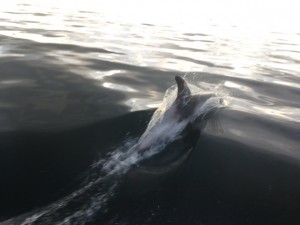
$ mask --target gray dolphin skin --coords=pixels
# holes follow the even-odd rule
[[[176,75],[175,79],[177,86],[177,94],[176,98],[169,108],[165,111],[159,120],[153,124],[150,122],[146,130],[139,140],[135,150],[142,154],[147,154],[147,152],[158,147],[161,148],[159,152],[143,160],[136,165],[132,167],[128,174],[129,180],[131,180],[136,189],[138,183],[143,184],[143,186],[155,183],[155,181],[160,180],[178,169],[187,160],[198,141],[202,130],[217,107],[212,107],[210,108],[205,105],[211,98],[216,97],[215,94],[211,93],[200,95],[192,95],[187,83],[182,77]]]
[[[177,86],[177,97],[169,108],[161,115],[159,120],[152,124],[152,120],[151,120],[146,130],[139,140],[137,147],[137,151],[142,154],[154,146],[158,146],[160,144],[166,143],[172,139],[171,135],[176,136],[182,136],[181,131],[186,131],[186,128],[201,129],[211,115],[211,113],[215,111],[216,107],[212,107],[208,105],[208,107],[203,106],[212,98],[216,97],[215,94],[211,93],[200,95],[192,95],[192,94],[185,80],[181,76],[176,76],[175,79]],[[178,126],[178,133],[173,129]]]
[[[176,75],[175,79],[177,84],[177,97],[175,101],[175,102],[177,106],[177,112],[181,115],[181,119],[184,119],[190,116],[193,116],[197,107],[201,106],[203,104],[209,99],[216,96],[215,94],[211,93],[200,95],[192,95],[190,90],[186,82],[182,77]],[[205,115],[195,115],[198,117],[204,117],[201,119],[205,119]]]
[[[179,76],[177,76],[176,75],[175,80],[177,84],[177,97],[175,101],[177,106],[177,110],[179,111],[185,107],[187,107],[189,102],[190,102],[191,98],[191,92],[184,79]]]

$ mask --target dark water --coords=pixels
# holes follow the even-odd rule
[[[293,225],[300,224],[300,63],[300,31],[280,28],[266,30],[241,24],[223,23],[202,17],[198,20],[191,18],[187,23],[195,22],[190,26],[165,19],[143,17],[138,19],[132,14],[125,18],[123,13],[119,18],[110,8],[63,7],[58,4],[14,4],[1,8],[0,19],[0,220],[5,224],[133,224],[224,225],[284,224]],[[108,153],[129,149],[131,143],[143,133],[155,109],[162,100],[165,92],[174,82],[174,75],[186,75],[188,81],[203,91],[217,91],[228,103],[228,107],[218,113],[216,121],[209,124],[200,137],[197,145],[184,165],[175,173],[156,183],[140,177],[134,184],[115,187],[126,173],[109,179],[104,177],[100,165],[114,158],[106,157]],[[36,215],[42,215],[35,222]]]

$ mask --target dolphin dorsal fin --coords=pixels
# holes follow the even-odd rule
[[[175,76],[175,78],[177,85],[177,97],[175,101],[176,101],[178,106],[181,107],[185,106],[189,101],[191,97],[191,92],[186,82],[183,78],[179,76]]]

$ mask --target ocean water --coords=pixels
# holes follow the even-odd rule
[[[63,4],[58,1],[19,1],[1,3],[0,13],[0,224],[73,224],[178,225],[296,225],[300,224],[300,28],[296,4],[272,3],[268,1],[242,4],[234,0],[221,2],[190,1],[183,3],[122,1],[67,1]],[[145,130],[153,113],[163,100],[167,90],[174,91],[175,75],[183,76],[196,94],[214,92],[227,103],[207,125],[198,138],[197,144],[181,167],[172,174],[154,179],[139,174],[128,186],[122,179],[128,176],[129,169],[141,160],[133,148]],[[181,127],[175,125],[167,131],[171,134]],[[170,103],[173,99],[167,95],[163,103]],[[157,167],[160,157],[153,162]]]

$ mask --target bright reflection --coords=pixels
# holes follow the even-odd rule
[[[249,87],[246,87],[246,86],[235,83],[230,81],[226,81],[224,84],[225,87],[235,88],[236,89],[242,90],[246,92],[250,92],[253,90]]]
[[[293,83],[284,81],[276,80],[275,79],[274,83],[287,86],[298,88],[300,89],[300,84],[298,83]]]
[[[156,108],[161,104],[161,101],[153,102],[153,100],[149,99],[136,98],[132,98],[125,102],[125,106],[126,105],[130,107],[130,111],[145,110],[143,109],[147,108],[151,109]]]
[[[118,90],[128,92],[136,92],[138,91],[134,89],[124,85],[117,84],[106,82],[101,86],[111,89]]]
[[[35,86],[34,82],[28,79],[11,79],[9,80],[0,80],[0,85],[1,89],[11,87],[21,86],[23,87],[27,86],[25,87],[31,87]]]
[[[253,109],[264,114],[269,116],[276,117],[290,121],[296,121],[294,122],[300,121],[300,109],[287,107],[277,107],[269,108],[258,106],[252,106]]]
[[[36,0],[26,1],[30,6],[24,5],[24,0],[2,1],[0,11],[0,18],[7,19],[1,22],[2,26],[16,28],[12,30],[0,30],[0,34],[45,43],[64,43],[92,47],[96,46],[113,51],[128,53],[123,56],[112,56],[108,54],[99,54],[98,58],[123,62],[125,59],[128,64],[184,71],[193,71],[216,72],[228,75],[245,75],[249,77],[256,76],[261,65],[262,58],[266,58],[263,48],[274,41],[274,31],[284,34],[280,39],[300,45],[299,36],[294,34],[300,31],[300,15],[298,11],[298,0],[277,1],[265,0],[260,1],[256,0],[252,1],[228,0],[221,1],[213,0],[209,1],[205,0],[165,1],[155,0],[149,1],[129,0],[125,1],[121,0],[85,0],[70,1],[52,0],[44,1]],[[55,34],[55,38],[35,31],[29,32],[30,29],[40,29]],[[175,48],[169,49],[161,46],[166,38],[169,46],[173,44]],[[186,36],[187,33],[205,33],[203,37],[195,36]],[[297,71],[299,66],[287,63],[287,67]],[[233,71],[223,68],[218,68],[213,65],[233,67]],[[202,50],[206,53],[189,51],[183,49],[191,49]],[[141,24],[149,24],[156,25],[146,27]],[[233,46],[227,45],[229,40]],[[26,12],[30,8],[30,13]]]
[[[253,28],[261,30],[269,30],[278,29],[288,31],[295,31],[299,30],[300,24],[296,22],[299,21],[299,2],[296,0],[280,0],[276,1],[268,0],[255,0],[251,1],[229,0],[220,1],[218,0],[191,0],[179,1],[167,0],[163,1],[157,0],[148,1],[132,0],[122,1],[124,0],[76,0],[78,1],[67,0],[63,1],[59,0],[52,0],[44,1],[36,0],[26,1],[27,4],[38,5],[40,9],[48,10],[56,7],[60,10],[70,14],[75,13],[79,10],[83,11],[98,12],[113,19],[129,22],[140,23],[146,22],[157,24],[171,25],[183,30],[199,29],[202,25],[207,26],[206,22],[210,20],[218,24],[241,26],[245,28]],[[19,3],[24,3],[24,0],[11,0],[1,2],[1,7],[2,11],[11,10]],[[243,35],[243,32],[251,33],[251,30],[246,29],[241,32],[236,32],[236,35]],[[251,36],[259,38],[264,35],[261,33],[252,33]]]
[[[122,72],[124,71],[120,70],[111,70],[109,71],[92,71],[89,75],[93,78],[98,80],[102,80],[104,78],[108,76],[110,76],[121,73]]]
[[[257,115],[269,117],[277,119],[284,120],[288,122],[295,122],[299,123],[300,119],[300,109],[298,108],[289,107],[285,106],[273,106],[259,105],[255,102],[243,99],[240,99],[234,98],[231,103],[230,106],[236,110],[245,112],[249,113],[249,112],[254,114]]]

